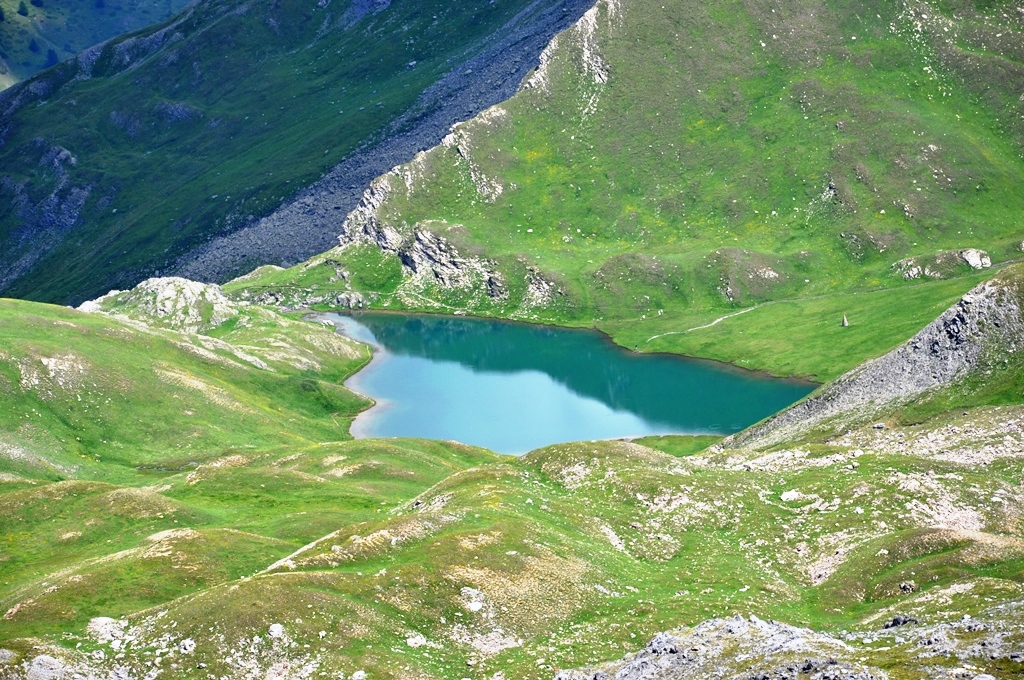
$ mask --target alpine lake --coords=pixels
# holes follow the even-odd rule
[[[520,454],[551,444],[572,441],[644,437],[655,435],[727,435],[745,428],[799,400],[816,387],[813,383],[774,378],[713,362],[666,355],[639,354],[620,347],[596,331],[559,328],[473,318],[367,312],[350,315],[326,314],[320,317],[335,324],[341,334],[373,346],[375,355],[369,365],[345,382],[347,387],[376,401],[376,405],[359,415],[350,429],[354,438],[405,437],[453,440],[507,454]]]

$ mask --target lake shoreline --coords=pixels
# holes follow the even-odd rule
[[[367,310],[332,312],[309,310],[307,318],[334,325],[336,332],[371,347],[372,359],[344,382],[345,387],[373,401],[348,427],[352,438],[407,437],[455,440],[516,456],[545,446],[575,441],[630,440],[653,436],[727,436],[767,417],[812,392],[818,385],[804,380],[780,378],[717,361],[658,352],[635,352],[621,346],[598,329],[456,315]]]

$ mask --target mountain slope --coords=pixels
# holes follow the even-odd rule
[[[25,15],[20,14],[18,1],[0,3],[5,18],[0,23],[0,90],[7,87],[78,53],[87,48],[119,35],[135,31],[170,18],[187,4],[184,0],[146,0],[129,4],[118,1],[96,0],[85,2],[61,0],[38,0],[25,3]]]
[[[178,279],[148,281],[136,291],[102,301],[115,313],[145,317],[150,323],[133,322],[128,315],[120,322],[98,315],[10,300],[2,301],[2,390],[0,394],[0,440],[7,463],[44,478],[72,474],[93,478],[90,466],[98,460],[138,466],[199,464],[235,448],[272,448],[295,443],[348,438],[347,424],[368,402],[338,384],[370,359],[367,349],[312,324],[291,321],[265,309],[231,304],[213,288]]]
[[[251,295],[273,290],[289,299],[317,298],[346,284],[311,271],[327,260],[353,271],[366,268],[367,244],[404,269],[406,281],[358,290],[370,305],[456,311],[571,324],[596,324],[626,346],[743,361],[748,367],[830,378],[905,339],[981,279],[972,272],[1020,257],[1024,135],[1020,97],[1024,92],[1022,17],[1010,3],[987,4],[806,0],[716,3],[599,2],[576,26],[553,41],[521,93],[453,130],[442,144],[377,180],[341,230],[342,251],[332,252],[287,275],[276,274],[246,283]]]
[[[3,245],[0,291],[9,296],[76,303],[112,288],[128,287],[156,272],[182,271],[196,258],[203,261],[189,272],[205,278],[227,278],[269,261],[293,263],[330,246],[338,225],[370,179],[437,142],[450,124],[510,95],[553,34],[573,22],[586,7],[582,0],[504,0],[486,3],[338,0],[334,3],[210,0],[195,4],[167,23],[105,44],[0,95],[0,201],[11,208],[0,212],[0,241]],[[299,204],[228,257],[228,247],[209,241],[260,223],[260,219],[298,199]],[[328,194],[314,210],[302,201],[305,189],[324,177],[319,187]]]

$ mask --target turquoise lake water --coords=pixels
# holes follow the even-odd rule
[[[597,332],[455,317],[362,312],[356,316],[326,315],[343,334],[375,346],[375,357],[369,365],[346,382],[346,386],[377,401],[377,405],[359,416],[352,425],[353,437],[415,437],[454,440],[503,453],[520,454],[552,443],[669,434],[729,434],[740,430],[802,398],[814,388],[811,384],[770,378],[712,362],[662,355],[639,355],[619,347]]]

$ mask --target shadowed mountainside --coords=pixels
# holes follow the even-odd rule
[[[293,263],[329,247],[345,214],[355,206],[368,181],[438,142],[451,124],[511,95],[554,33],[572,24],[590,5],[582,0],[504,0],[487,3],[414,2],[410,0],[337,2],[205,0],[162,25],[101,45],[0,95],[0,201],[11,208],[0,212],[0,291],[9,296],[76,303],[112,288],[129,287],[154,272],[186,271],[196,277],[224,280],[266,262]],[[243,230],[235,239],[217,240]]]
[[[0,3],[4,18],[0,23],[0,90],[74,55],[91,46],[119,35],[135,31],[169,18],[189,4],[186,0],[134,0],[130,3],[123,0],[38,0],[24,3],[25,13],[19,12],[19,0]]]

